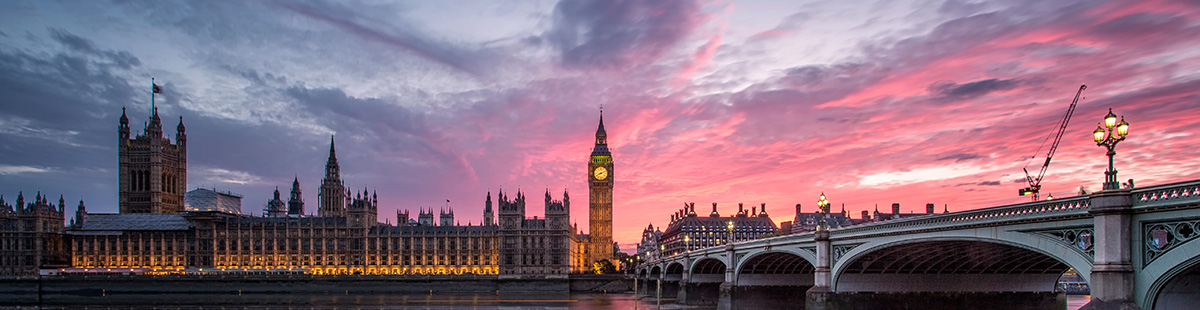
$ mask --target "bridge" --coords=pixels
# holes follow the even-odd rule
[[[973,308],[1065,308],[1065,295],[1055,290],[1059,277],[1071,267],[1091,288],[1091,300],[1085,308],[1103,309],[1135,306],[1144,309],[1186,309],[1200,303],[1200,241],[1194,241],[1200,233],[1200,180],[1154,186],[1100,191],[1089,195],[896,220],[746,241],[668,256],[640,265],[637,270],[638,293],[663,298],[675,297],[676,302],[686,304],[717,304],[719,308],[745,308],[741,301],[752,300],[762,307],[781,308],[829,309],[895,308],[899,304],[936,308],[969,304],[993,306]]]

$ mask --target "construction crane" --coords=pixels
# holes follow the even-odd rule
[[[1046,156],[1046,159],[1039,172],[1036,178],[1031,176],[1027,168],[1022,168],[1025,172],[1029,187],[1024,188],[1019,190],[1019,196],[1032,195],[1033,202],[1039,200],[1040,183],[1045,175],[1052,158],[1056,151],[1064,134],[1074,110],[1081,97],[1082,92],[1088,87],[1082,84],[1070,105],[1065,115],[1060,122],[1060,125],[1055,136],[1052,144]],[[1037,152],[1035,150],[1035,155],[1031,156],[1031,160],[1035,157]],[[1039,146],[1038,152],[1041,147]]]

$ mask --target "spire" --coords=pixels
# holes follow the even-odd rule
[[[603,118],[603,109],[601,106],[599,122],[598,128],[596,134],[597,136],[606,135],[606,131],[604,127]]]
[[[121,124],[123,125],[127,125],[129,120],[128,121],[128,117],[126,115],[126,108],[124,107],[122,107],[122,114],[120,120]]]
[[[183,119],[182,116],[179,116],[179,123],[177,126],[177,132],[181,134],[185,132],[185,127],[183,123]]]
[[[331,135],[330,153],[329,158],[330,162],[336,163],[335,144],[334,135]]]

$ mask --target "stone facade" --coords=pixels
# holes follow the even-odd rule
[[[163,136],[162,122],[155,107],[151,116],[142,133],[133,138],[130,137],[129,121],[123,109],[118,129],[119,141],[118,145],[119,177],[119,209],[121,213],[174,213],[184,211],[184,196],[187,186],[187,154],[185,129],[181,115],[177,129],[176,144]]]
[[[40,267],[66,266],[68,255],[63,246],[63,230],[65,202],[61,196],[57,208],[45,197],[38,192],[33,202],[25,203],[23,193],[19,193],[15,205],[9,205],[0,195],[0,276],[36,275]],[[84,208],[82,200],[78,208]]]

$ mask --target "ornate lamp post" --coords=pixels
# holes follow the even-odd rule
[[[827,199],[824,193],[822,192],[817,203],[817,204],[820,209],[822,214],[819,223],[818,230],[828,230],[826,219],[828,217],[829,213],[830,202]]]
[[[1110,190],[1119,189],[1120,184],[1117,180],[1117,172],[1113,165],[1113,156],[1116,154],[1114,149],[1117,144],[1125,139],[1128,133],[1129,124],[1121,117],[1120,123],[1117,123],[1117,117],[1110,108],[1102,123],[1100,123],[1093,133],[1094,140],[1098,146],[1103,146],[1107,148],[1108,163],[1108,168],[1105,173],[1106,177],[1103,187],[1104,190]]]
[[[685,252],[690,252],[691,248],[690,247],[690,237],[686,235],[684,236],[685,246]]]
[[[728,234],[729,238],[727,244],[732,244],[733,242],[734,237],[733,232],[734,228],[734,224],[732,220],[729,220],[727,224]]]

